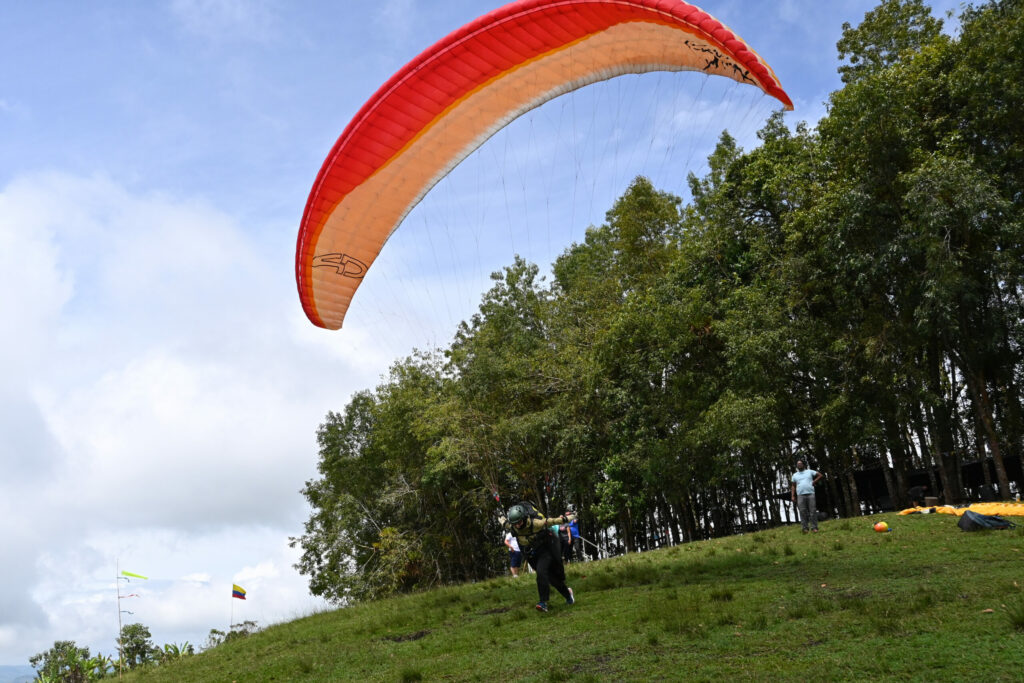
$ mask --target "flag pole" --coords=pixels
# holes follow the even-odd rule
[[[123,661],[123,630],[122,621],[120,585],[121,576],[119,568],[119,557],[116,561],[115,588],[117,595],[118,625],[118,633],[117,640],[119,656],[118,663],[118,679],[122,679]]]
[[[246,592],[241,586],[233,583],[232,585],[230,622],[228,632],[229,635],[232,631],[234,624],[234,599],[240,599],[245,600]]]
[[[118,624],[119,628],[117,641],[118,645],[119,658],[118,663],[118,678],[121,679],[122,675],[124,661],[123,646],[123,628],[122,613],[126,612],[130,614],[134,614],[133,612],[121,609],[121,601],[122,597],[138,597],[137,593],[124,596],[120,593],[120,585],[119,581],[124,580],[130,582],[130,577],[134,577],[140,579],[148,579],[148,577],[135,573],[119,570],[119,557],[116,561],[116,567],[115,586],[117,594],[118,618]]]

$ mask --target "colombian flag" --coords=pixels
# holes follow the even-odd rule
[[[246,599],[246,591],[241,587],[233,583],[233,590],[232,597],[244,600]]]

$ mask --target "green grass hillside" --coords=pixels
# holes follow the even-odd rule
[[[134,673],[129,681],[404,681],[463,680],[499,681],[670,680],[822,680],[1019,681],[1024,672],[1024,529],[964,533],[950,515],[882,516],[822,523],[821,533],[804,535],[792,527],[686,545],[604,561],[569,566],[569,585],[576,590],[577,604],[567,608],[556,594],[548,614],[535,612],[536,589],[533,575],[440,589],[315,615],[270,628],[177,663]],[[873,532],[872,523],[886,520],[894,529],[886,535]]]

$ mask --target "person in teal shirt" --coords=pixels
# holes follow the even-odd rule
[[[818,518],[814,487],[824,475],[812,469],[807,468],[804,460],[798,460],[796,466],[798,471],[791,476],[791,491],[792,501],[797,507],[802,526],[803,533],[807,533],[810,525],[810,532],[818,532]]]

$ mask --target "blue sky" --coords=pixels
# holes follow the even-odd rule
[[[392,362],[416,347],[445,346],[458,322],[473,312],[491,273],[519,254],[543,266],[602,217],[633,176],[647,173],[663,188],[683,194],[687,171],[699,173],[723,127],[748,146],[775,103],[752,88],[693,74],[629,76],[554,101],[526,115],[484,145],[429,194],[390,241],[356,298],[343,331],[325,332],[304,320],[292,276],[295,238],[308,191],[327,152],[352,115],[390,74],[442,36],[498,4],[481,0],[290,2],[275,0],[175,0],[163,3],[10,1],[0,8],[0,314],[5,332],[0,348],[0,664],[19,664],[63,638],[108,654],[115,649],[115,567],[151,576],[131,584],[130,619],[149,626],[157,643],[204,642],[210,628],[226,629],[231,615],[266,625],[324,608],[292,567],[297,555],[286,544],[309,515],[298,489],[316,474],[316,428],[328,410],[342,410],[352,392],[375,386]],[[875,3],[861,0],[728,0],[701,5],[747,41],[774,69],[796,105],[787,122],[818,121],[830,91],[839,87],[835,46],[844,20],[856,24]],[[247,588],[249,600],[230,602],[232,582]],[[932,3],[938,17],[958,2]]]

